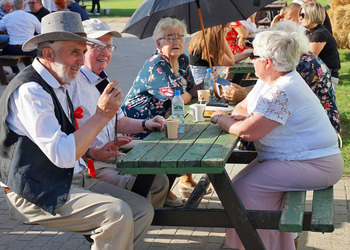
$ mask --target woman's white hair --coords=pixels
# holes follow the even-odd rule
[[[299,44],[298,39],[297,33],[295,32],[290,33],[284,30],[277,30],[269,29],[266,31],[264,31],[257,34],[253,42],[254,52],[262,58],[270,58],[277,71],[284,72],[289,72],[294,70],[299,62],[301,53],[302,51]]]
[[[285,21],[278,22],[274,24],[271,28],[271,30],[278,30],[285,31],[290,34],[291,34],[296,37],[297,42],[298,41],[300,49],[302,54],[304,53],[308,53],[310,50],[310,42],[308,38],[305,33],[305,28],[303,27],[299,24],[290,20],[283,20]]]
[[[156,41],[162,38],[167,34],[168,30],[173,29],[179,27],[182,31],[184,36],[188,35],[187,34],[187,26],[184,21],[181,21],[175,18],[167,17],[166,18],[162,18],[158,23],[154,30],[152,38]]]

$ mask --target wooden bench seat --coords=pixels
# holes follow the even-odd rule
[[[6,66],[17,66],[20,61],[22,61],[25,66],[27,66],[31,64],[33,59],[35,58],[34,56],[20,55],[0,55],[0,81],[2,85],[7,85],[9,81],[8,80],[7,78],[3,67]]]
[[[323,232],[334,232],[334,215],[333,204],[334,200],[333,191],[333,186],[327,188],[313,191],[312,211],[305,211],[306,191],[296,191],[286,192],[284,203],[282,211],[248,211],[248,213],[252,213],[252,218],[254,217],[253,213],[257,213],[257,217],[266,216],[272,220],[278,220],[279,221],[277,229],[282,232],[300,232],[304,231]],[[248,164],[257,157],[257,151],[234,150],[226,163],[231,163]],[[273,221],[269,227],[272,229],[276,227]],[[267,228],[263,225],[256,225],[260,228]],[[262,213],[266,215],[261,215]]]
[[[310,231],[317,232],[334,232],[333,215],[333,186],[324,189],[318,190],[313,190],[312,211],[311,218]],[[287,192],[286,194],[283,208],[279,225],[279,231],[284,232],[299,232],[303,231],[303,223],[304,219],[305,209],[306,191],[294,191],[292,192]]]

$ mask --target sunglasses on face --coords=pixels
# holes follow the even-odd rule
[[[88,43],[86,44],[92,47],[93,47],[94,50],[98,52],[101,52],[106,48],[108,52],[113,53],[116,48],[116,46],[114,45],[110,45],[104,46],[96,44],[90,43]]]
[[[299,16],[300,17],[303,19],[305,18],[305,13],[300,13]]]
[[[249,57],[252,61],[253,60],[261,57],[258,55],[254,55],[252,52],[250,55],[249,53]]]

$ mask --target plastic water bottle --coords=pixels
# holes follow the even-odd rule
[[[181,96],[179,95],[181,94],[180,90],[175,90],[175,94],[172,101],[172,117],[173,119],[177,119],[179,120],[178,133],[183,133],[185,129],[184,118],[184,102]]]
[[[212,70],[213,69],[209,68],[208,67],[207,72],[204,79],[204,87],[206,90],[210,90],[210,101],[214,100],[213,99],[213,95],[214,81],[215,79],[213,73],[212,75]]]

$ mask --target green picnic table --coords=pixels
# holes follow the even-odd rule
[[[237,142],[237,136],[233,135],[221,130],[218,126],[211,124],[208,118],[204,122],[192,123],[192,115],[187,115],[185,119],[185,132],[179,135],[177,140],[169,140],[164,137],[164,131],[154,131],[138,145],[134,148],[118,161],[118,168],[121,173],[138,174],[136,182],[141,181],[142,185],[137,185],[140,190],[132,190],[146,196],[155,174],[179,174],[200,173],[207,174],[211,183],[216,191],[224,209],[173,208],[155,208],[155,215],[152,225],[182,226],[203,227],[234,227],[247,249],[265,249],[260,238],[248,217],[248,214],[241,202],[235,191],[231,181],[225,169],[225,164]]]
[[[312,205],[312,212],[304,211],[306,192],[286,192],[284,204],[282,211],[246,210],[239,197],[225,169],[225,163],[250,163],[256,156],[256,151],[242,151],[234,149],[238,141],[238,137],[221,130],[217,125],[212,125],[207,117],[204,122],[193,123],[191,114],[185,117],[185,133],[179,134],[178,139],[172,140],[164,138],[164,131],[154,131],[139,144],[124,156],[118,159],[118,168],[121,173],[130,174],[138,174],[132,191],[146,197],[156,174],[179,174],[202,173],[206,175],[213,186],[224,209],[201,209],[193,206],[193,201],[198,205],[203,194],[198,201],[191,200],[200,188],[198,184],[183,208],[155,208],[155,213],[152,225],[171,226],[235,228],[237,233],[245,248],[257,250],[265,248],[256,229],[272,229],[284,232],[299,232],[303,231],[330,232],[334,231],[333,220],[333,187],[314,191],[314,197]]]
[[[232,66],[230,66],[228,71],[229,73],[242,74],[255,73],[255,70],[253,64],[251,62],[247,62],[246,60],[244,61],[238,62],[236,63]]]

